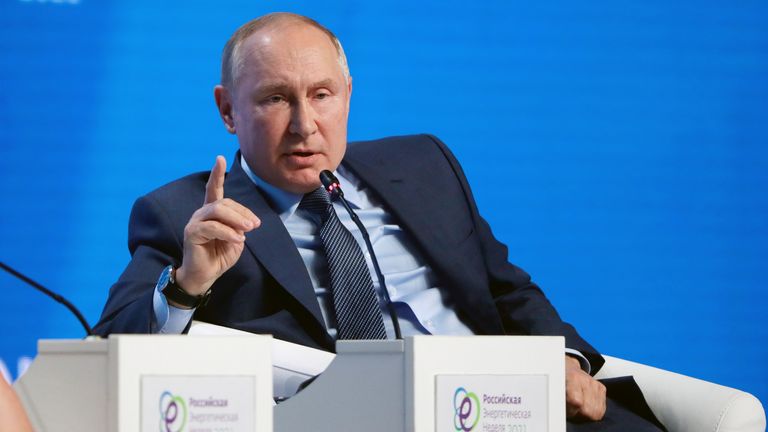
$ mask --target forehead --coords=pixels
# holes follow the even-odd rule
[[[331,39],[327,34],[316,28],[302,23],[279,23],[258,31],[243,40],[240,49],[240,71],[241,78],[254,75],[260,78],[290,75],[293,77],[322,74],[329,75],[343,75],[337,50]]]

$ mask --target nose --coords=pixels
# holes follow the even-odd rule
[[[317,125],[315,119],[316,114],[312,106],[306,101],[299,101],[294,107],[291,114],[291,120],[289,128],[290,132],[305,138],[317,132]]]

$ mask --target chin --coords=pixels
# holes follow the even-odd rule
[[[283,189],[293,193],[297,193],[304,194],[312,191],[322,185],[319,179],[319,172],[322,170],[314,170],[310,173],[307,173],[297,177],[289,178],[285,180]]]

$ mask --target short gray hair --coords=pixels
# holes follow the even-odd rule
[[[349,82],[349,69],[347,61],[342,45],[334,33],[316,21],[306,16],[285,12],[278,12],[268,14],[252,20],[238,28],[226,43],[222,54],[221,77],[221,84],[232,90],[241,69],[243,61],[240,51],[242,43],[246,38],[260,30],[278,22],[294,21],[306,24],[323,32],[330,38],[338,53],[338,60],[345,77]]]

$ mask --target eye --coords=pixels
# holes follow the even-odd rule
[[[322,100],[327,98],[330,97],[330,93],[326,91],[321,91],[315,94],[315,96],[316,99]]]
[[[281,95],[273,95],[268,97],[263,101],[267,104],[278,104],[283,102],[287,99]]]

